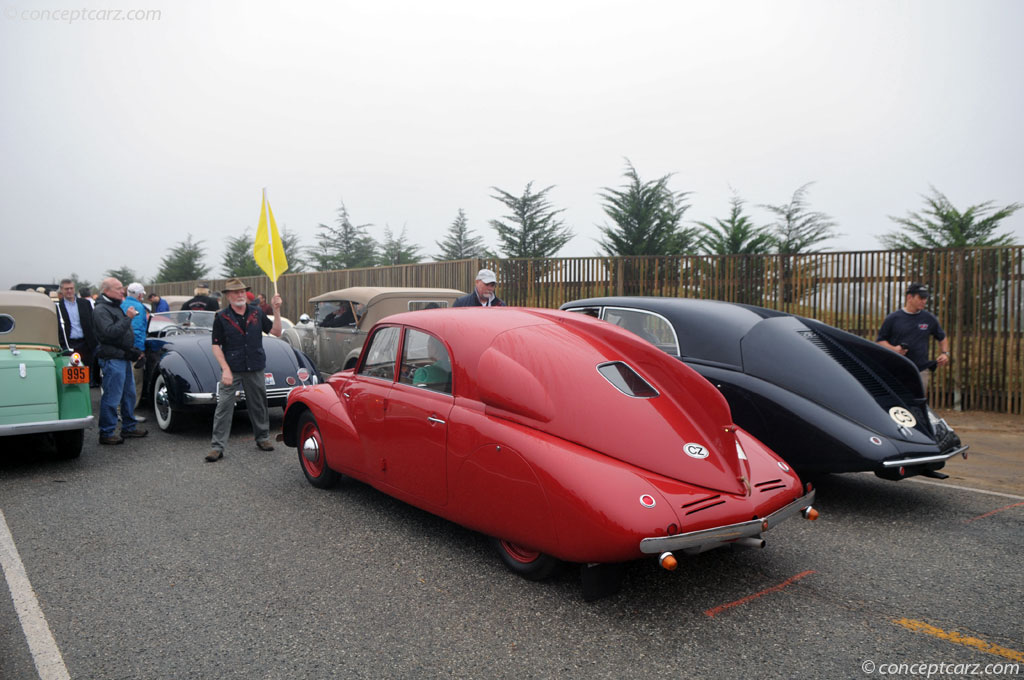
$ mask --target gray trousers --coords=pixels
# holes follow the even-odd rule
[[[257,441],[269,440],[269,418],[264,371],[252,371],[248,372],[233,372],[233,381],[231,386],[225,386],[223,382],[218,382],[218,399],[214,419],[211,449],[223,452],[230,434],[236,398],[235,393],[241,386],[245,394],[245,402],[255,437]]]

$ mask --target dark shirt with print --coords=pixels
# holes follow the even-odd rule
[[[928,311],[923,310],[915,314],[908,313],[901,309],[888,315],[883,322],[876,340],[883,340],[894,346],[907,345],[907,357],[921,370],[927,368],[929,363],[928,350],[928,340],[930,335],[939,341],[947,337],[937,318]]]
[[[244,315],[240,315],[230,306],[218,312],[214,318],[212,333],[212,344],[221,346],[227,363],[232,372],[263,371],[266,366],[266,359],[263,347],[263,334],[271,331],[273,323],[254,303],[246,307]]]

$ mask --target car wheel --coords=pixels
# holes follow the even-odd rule
[[[153,382],[152,399],[152,405],[157,424],[162,431],[173,432],[180,428],[183,419],[181,413],[175,411],[172,407],[164,374],[158,374]]]
[[[559,560],[555,558],[515,543],[501,539],[492,538],[491,541],[506,567],[512,571],[529,580],[541,580],[547,578],[559,564]]]
[[[53,433],[58,457],[65,459],[73,459],[79,457],[83,446],[84,436],[84,429],[77,430],[62,431]]]
[[[315,418],[311,412],[307,411],[301,416],[298,426],[297,450],[300,463],[305,476],[311,485],[320,488],[328,488],[334,486],[342,476],[326,464],[323,438]]]

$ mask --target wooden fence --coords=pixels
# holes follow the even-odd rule
[[[935,407],[1024,414],[1024,247],[912,251],[871,251],[824,253],[806,255],[629,257],[467,260],[325,272],[286,274],[278,281],[286,315],[296,320],[301,313],[313,313],[307,299],[328,291],[357,285],[445,287],[471,291],[476,271],[485,266],[497,272],[499,296],[511,305],[555,308],[573,299],[611,295],[644,295],[715,299],[756,305],[811,317],[872,340],[886,314],[902,306],[907,283],[923,281],[933,289],[929,309],[938,316],[951,341],[952,365],[935,373],[929,388],[929,399]],[[153,284],[160,294],[191,294],[195,282]],[[245,281],[257,292],[272,293],[271,283],[264,277],[247,277]],[[215,290],[225,283],[222,278],[208,281]]]

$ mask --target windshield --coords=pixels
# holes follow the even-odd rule
[[[152,315],[149,323],[148,332],[152,335],[166,334],[167,331],[178,332],[211,332],[216,312],[207,311],[190,311],[184,310],[157,313]]]

